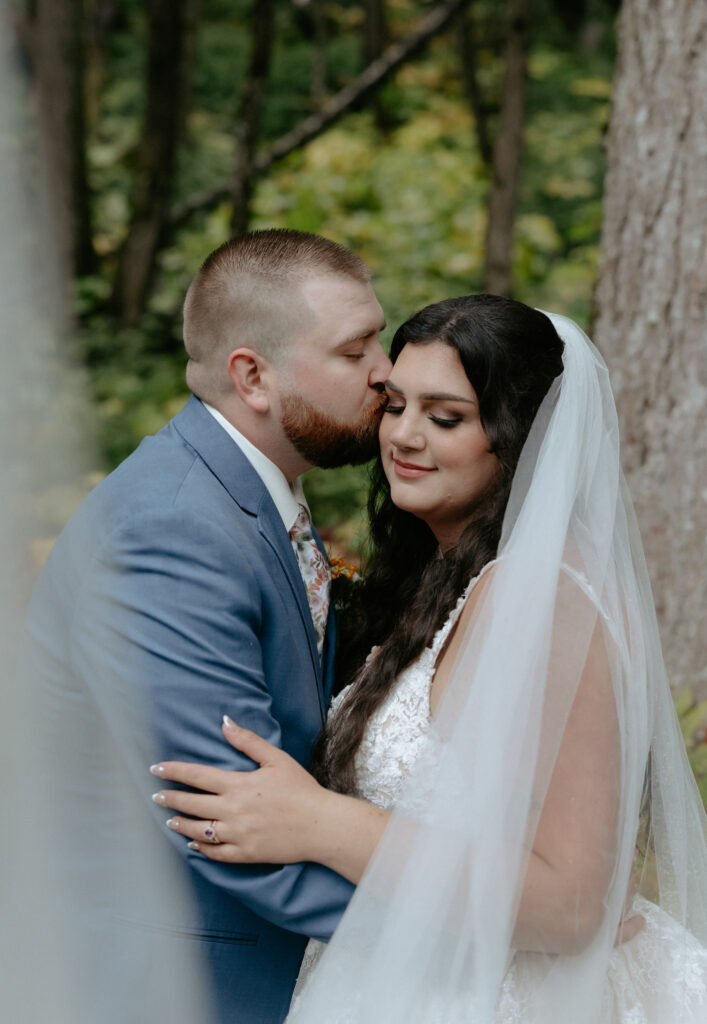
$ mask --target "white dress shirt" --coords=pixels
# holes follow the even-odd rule
[[[298,516],[300,504],[309,510],[300,479],[296,477],[291,486],[278,466],[274,463],[233,426],[220,412],[205,402],[204,406],[229,435],[253,467],[268,491],[281,517],[288,535]]]

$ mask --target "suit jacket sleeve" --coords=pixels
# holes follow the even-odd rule
[[[220,729],[224,712],[276,745],[282,746],[281,726],[272,714],[272,698],[265,680],[260,636],[263,624],[263,592],[249,559],[220,528],[189,511],[172,510],[140,516],[135,525],[124,525],[111,534],[86,572],[72,625],[72,668],[91,692],[109,721],[122,722],[134,739],[130,767],[147,798],[156,786],[147,766],[156,760],[173,759],[207,763],[225,768],[252,770],[253,763],[226,744]],[[162,827],[192,868],[213,885],[226,890],[263,918],[288,930],[323,939],[329,939],[354,889],[349,882],[320,865],[242,866],[218,864],[189,851],[184,840],[164,827],[164,812],[159,812]]]

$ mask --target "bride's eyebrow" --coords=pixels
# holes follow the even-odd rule
[[[431,392],[420,394],[419,399],[422,401],[449,401],[475,405],[477,403],[472,399],[446,392]],[[403,391],[389,380],[386,380],[384,385],[386,389],[400,395],[404,395]]]
[[[450,393],[443,392],[424,393],[419,396],[422,401],[447,401],[460,402],[468,404],[476,404],[473,399],[470,399]]]

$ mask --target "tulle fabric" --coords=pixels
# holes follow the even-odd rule
[[[450,679],[434,720],[439,752],[434,765],[423,759],[411,773],[400,803],[336,933],[289,1015],[289,1024],[462,1024],[497,1024],[516,978],[522,977],[522,1022],[592,1024],[616,1019],[607,983],[631,875],[640,874],[643,893],[674,918],[676,932],[691,949],[707,945],[707,829],[704,811],[685,754],[662,659],[654,610],[637,527],[620,471],[617,418],[606,367],[586,335],[569,319],[548,313],[565,344],[563,373],[554,383],[537,416],[515,474],[498,556],[465,632]],[[599,900],[601,913],[583,942],[567,934],[567,947],[546,952],[542,932],[518,952],[514,931],[530,854],[571,711],[582,680],[590,679],[599,635],[613,695],[606,728],[611,731],[615,810],[610,825],[598,821],[592,839],[597,861],[607,866]],[[687,1004],[695,983],[693,959],[673,963],[674,992],[685,986],[685,1021],[692,1020]],[[618,955],[631,957],[630,944]]]

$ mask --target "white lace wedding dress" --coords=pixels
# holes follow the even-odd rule
[[[645,917],[646,925],[636,937],[615,949],[611,957],[603,1003],[601,1024],[707,1024],[707,950],[688,932],[658,906],[637,896],[632,911]],[[428,760],[433,771],[437,739],[430,717],[430,688],[437,660],[469,594],[483,574],[473,579],[428,648],[400,676],[396,685],[370,720],[356,758],[358,796],[386,809],[421,810],[404,806],[400,797],[407,776],[420,759]],[[539,961],[534,953],[517,953],[506,975],[496,1016],[497,1024],[524,1024],[531,979]],[[473,1024],[473,1010],[469,1005],[449,1007],[440,993],[430,996],[430,1005],[424,1019],[429,1024]],[[293,1009],[305,983],[327,946],[312,939],[307,947],[293,997]],[[332,703],[329,715],[336,715],[348,687]],[[585,580],[568,570],[593,601]]]

